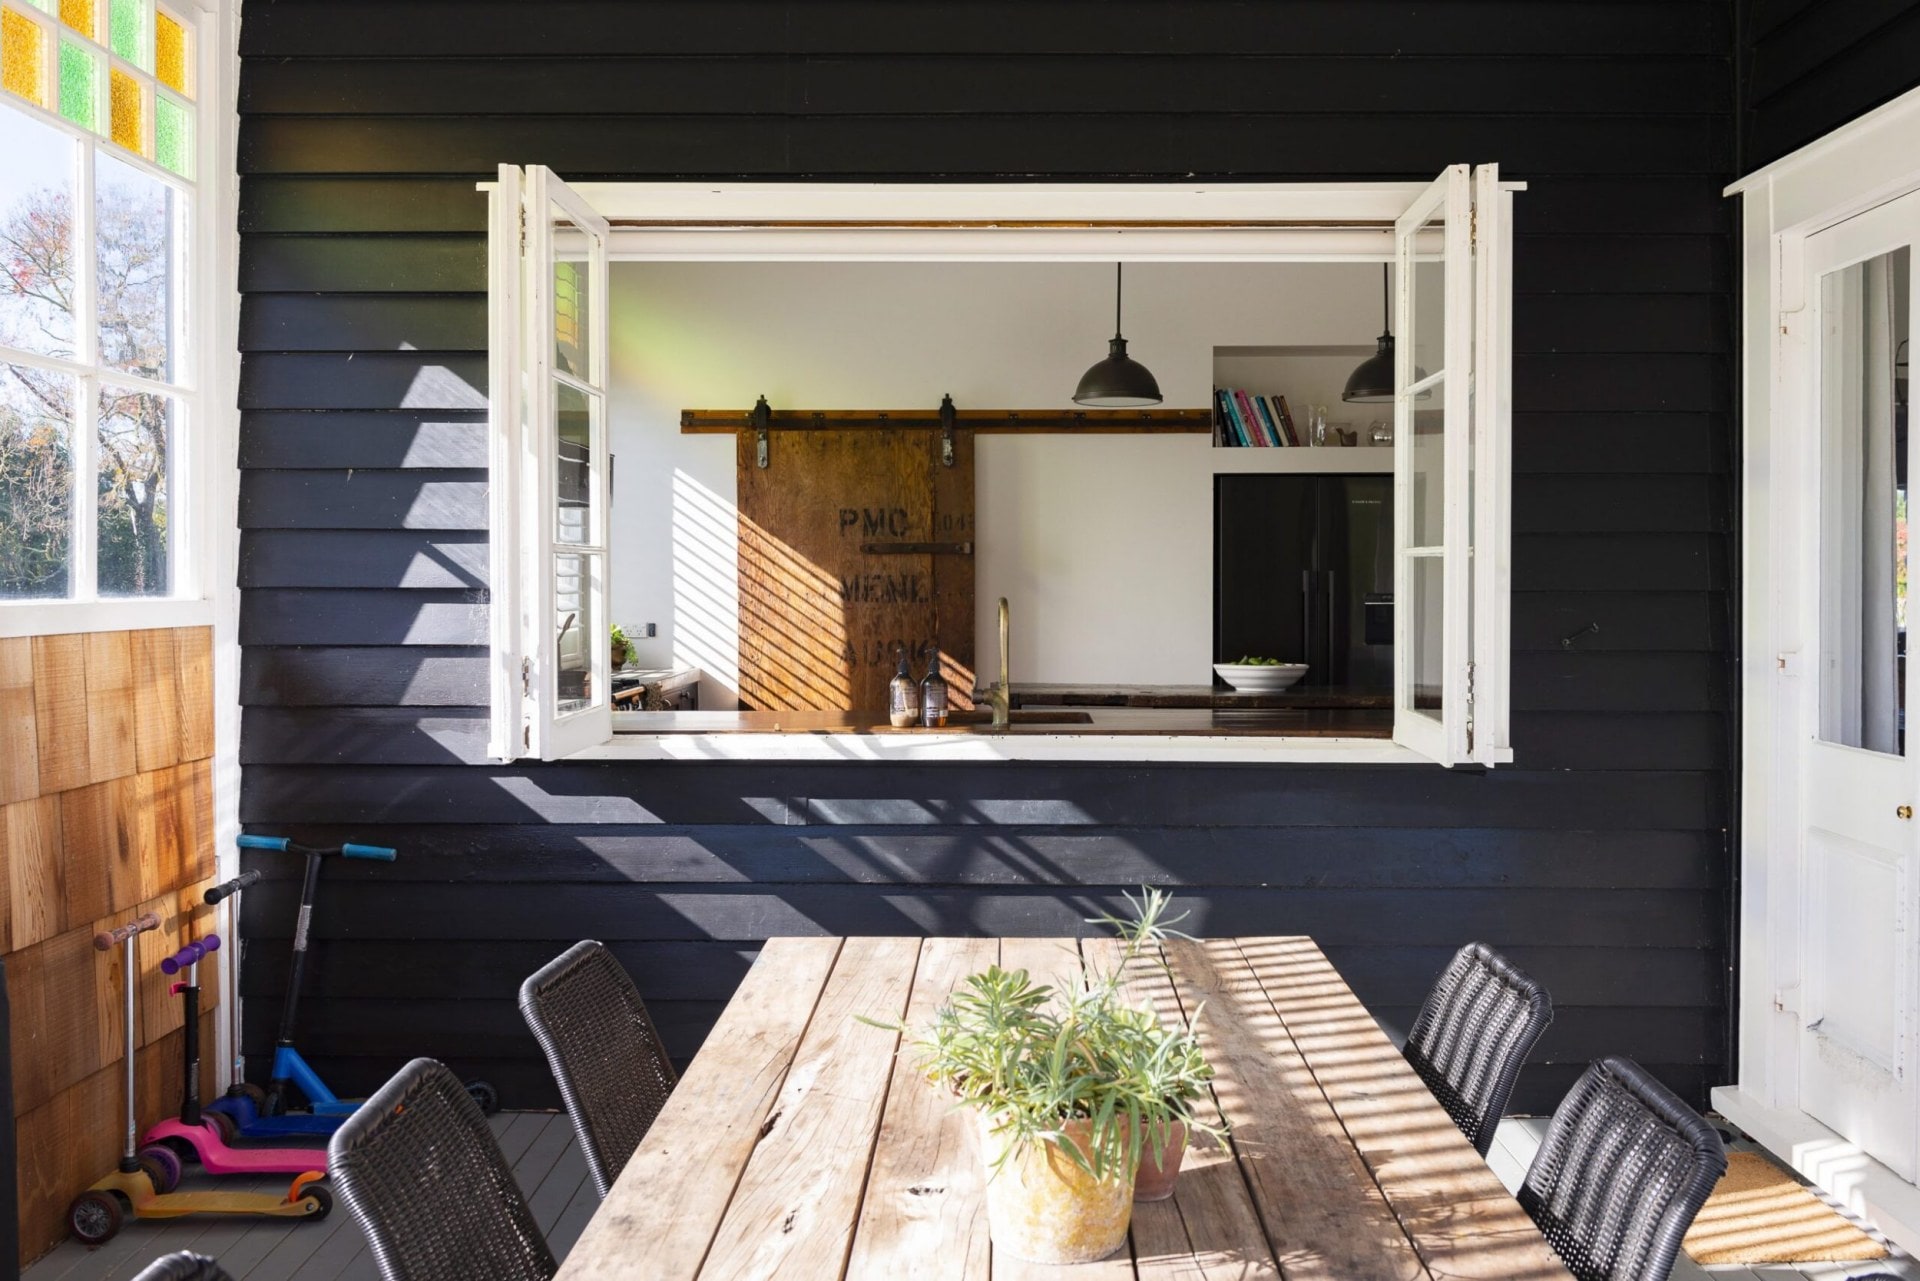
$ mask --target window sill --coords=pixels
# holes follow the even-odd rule
[[[202,599],[127,599],[92,601],[0,601],[0,638],[204,626],[210,626],[216,621],[213,602]]]
[[[964,763],[1006,761],[1043,761],[1064,763],[1143,762],[1227,764],[1242,763],[1432,764],[1428,758],[1388,740],[1374,738],[1117,734],[1113,735],[1028,733],[1009,735],[978,732],[899,734],[867,733],[644,733],[622,732],[606,743],[571,754],[567,760],[700,761],[847,761],[921,763]]]

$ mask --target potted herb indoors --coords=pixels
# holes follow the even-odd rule
[[[612,669],[618,670],[624,667],[631,656],[632,649],[631,643],[620,624],[613,624],[610,629],[610,660]]]
[[[1189,1104],[1211,1075],[1189,1030],[1164,1026],[1152,1012],[1133,1008],[1121,997],[1122,972],[1085,975],[1074,987],[1058,989],[1035,983],[1025,970],[1007,971],[995,966],[964,981],[915,1045],[929,1078],[978,1112],[982,1157],[991,1173],[987,1185],[988,1220],[995,1250],[1049,1265],[1102,1260],[1125,1244],[1138,1170],[1150,1146],[1170,1192],[1187,1126],[1194,1125]],[[1132,922],[1116,922],[1127,942],[1127,960],[1164,936],[1165,894],[1147,890]]]

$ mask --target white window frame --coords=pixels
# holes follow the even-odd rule
[[[228,536],[238,488],[229,473],[237,435],[237,108],[237,0],[169,0],[163,5],[148,4],[149,24],[160,7],[190,28],[195,177],[190,181],[112,142],[109,130],[93,134],[13,94],[0,94],[1,104],[83,144],[83,159],[74,177],[76,239],[92,245],[94,153],[103,154],[173,188],[179,194],[183,231],[180,304],[185,355],[168,384],[102,368],[97,361],[91,253],[77,254],[76,358],[69,361],[0,347],[0,360],[76,376],[81,389],[76,408],[74,462],[78,497],[70,546],[70,595],[64,598],[0,599],[0,637],[211,625],[219,618],[220,567],[237,562],[237,538]],[[100,382],[166,393],[177,405],[167,481],[171,590],[166,596],[102,597],[97,594],[95,509],[90,482],[95,473],[97,392]],[[57,77],[58,39],[78,36],[57,17],[22,2],[8,5],[53,33],[50,77]],[[146,79],[158,80],[93,42],[106,67],[130,68]],[[106,121],[109,75],[102,74],[97,112]],[[150,141],[156,114],[149,96],[143,126]]]
[[[526,175],[505,165],[497,182],[484,184],[491,201],[492,371],[493,758],[564,755],[587,759],[1098,760],[1497,764],[1512,761],[1508,731],[1509,585],[1511,199],[1525,184],[1500,182],[1496,166],[1457,167],[1470,257],[1448,328],[1462,387],[1455,466],[1482,489],[1470,502],[1467,483],[1449,487],[1447,501],[1460,564],[1455,595],[1474,604],[1449,619],[1449,680],[1464,696],[1448,702],[1448,732],[1443,741],[1112,735],[655,734],[623,732],[569,753],[540,752],[544,656],[527,639],[531,596],[525,547],[544,543],[545,518],[520,471],[502,472],[540,453],[530,431],[528,333],[541,322],[523,284],[551,267],[526,260],[516,212],[525,202]],[[1383,262],[1395,259],[1395,222],[1431,189],[1432,183],[1180,185],[969,185],[580,183],[570,189],[610,224],[614,261],[934,261]]]

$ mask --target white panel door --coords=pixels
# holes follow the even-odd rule
[[[1908,455],[1904,384],[1896,369],[1912,326],[1911,262],[1920,234],[1920,195],[1879,207],[1806,239],[1805,256],[1813,349],[1802,455],[1816,515],[1800,559],[1813,615],[1805,621],[1816,658],[1803,692],[1812,735],[1803,748],[1801,1081],[1801,1107],[1908,1179],[1915,1176],[1917,1125],[1913,1036],[1915,985],[1915,760],[1907,735]]]

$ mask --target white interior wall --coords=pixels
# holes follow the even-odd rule
[[[1081,372],[1105,353],[1114,311],[1112,267],[1075,264],[615,263],[611,283],[611,445],[615,456],[612,617],[636,634],[653,622],[659,635],[636,643],[642,664],[693,663],[705,671],[702,707],[731,707],[737,678],[734,441],[731,437],[681,435],[680,410],[749,407],[760,394],[780,409],[932,409],[946,392],[964,409],[1066,408]],[[1206,435],[981,435],[976,459],[977,659],[983,680],[997,676],[994,600],[1010,598],[1016,680],[1187,683],[1210,680],[1212,477],[1218,457]],[[1132,354],[1155,372],[1169,409],[1209,404],[1214,346],[1347,345],[1370,348],[1381,327],[1379,267],[1353,264],[1144,264],[1127,267],[1125,330]],[[1375,406],[1339,406],[1332,387],[1330,417],[1369,420]]]

